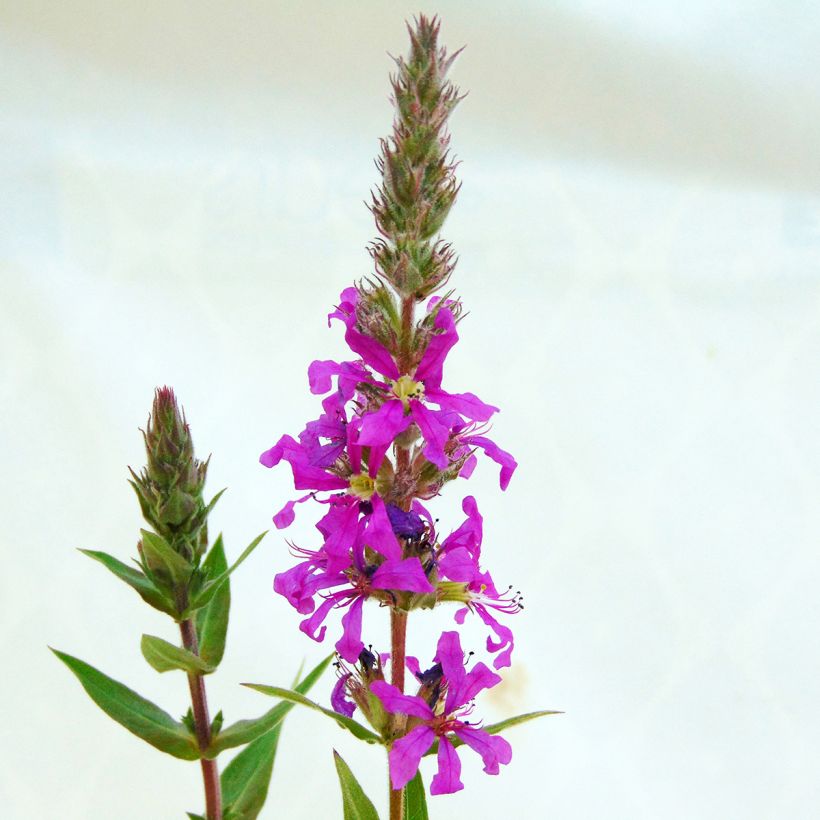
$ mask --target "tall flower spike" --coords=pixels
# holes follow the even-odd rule
[[[439,21],[420,16],[410,28],[411,48],[408,58],[396,58],[397,73],[391,78],[395,111],[392,135],[382,142],[378,167],[383,177],[370,205],[380,236],[370,247],[377,276],[344,289],[327,323],[338,320],[353,356],[351,361],[316,360],[307,369],[311,393],[322,397],[322,415],[307,423],[297,439],[284,435],[259,457],[267,468],[286,462],[293,472],[294,489],[305,493],[290,500],[272,519],[280,530],[293,523],[297,505],[325,510],[316,525],[322,543],[293,549],[301,561],[275,577],[274,588],[304,617],[299,629],[318,642],[330,630],[325,624],[333,610],[341,612],[341,636],[337,641],[339,678],[330,702],[347,719],[358,706],[390,751],[392,787],[389,798],[390,820],[403,820],[404,787],[415,774],[421,755],[438,739],[439,770],[429,786],[434,795],[461,789],[456,745],[463,743],[478,751],[491,775],[511,759],[510,745],[468,721],[473,695],[500,682],[500,677],[481,662],[466,673],[456,632],[442,635],[435,667],[422,675],[406,648],[409,613],[456,601],[464,606],[455,615],[459,625],[470,610],[491,630],[486,643],[496,668],[508,667],[513,644],[512,630],[496,621],[496,613],[514,613],[521,607],[519,597],[498,590],[481,566],[481,517],[474,499],[465,499],[466,522],[439,544],[431,515],[421,502],[437,497],[446,483],[472,473],[479,449],[500,466],[500,487],[505,490],[517,465],[514,458],[486,436],[497,409],[470,392],[452,392],[443,384],[447,354],[459,340],[458,324],[463,314],[461,302],[449,293],[433,295],[447,283],[455,263],[452,248],[437,236],[459,190],[448,148],[447,118],[461,97],[446,75],[454,58],[438,45]],[[366,613],[376,611],[375,603],[390,616],[390,652],[376,663],[364,644]],[[418,696],[405,695],[406,669],[423,684]],[[389,684],[381,665],[389,658]]]

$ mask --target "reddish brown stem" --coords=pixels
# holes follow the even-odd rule
[[[401,610],[391,609],[391,676],[392,684],[404,693],[407,619],[407,612]],[[393,790],[391,786],[389,794],[390,820],[403,820],[403,799],[404,789]]]
[[[407,620],[407,611],[391,608],[391,683],[404,693]],[[401,312],[401,331],[398,362],[399,369],[402,374],[409,374],[410,369],[415,300],[412,295],[402,299]],[[408,448],[396,447],[396,467],[399,478],[400,486],[410,486],[410,454]],[[403,820],[403,808],[404,789],[394,790],[390,783],[389,796],[389,820]],[[396,735],[403,733],[403,717],[396,715],[397,721],[393,728]],[[409,509],[412,502],[412,494],[400,500],[401,505],[405,510]]]
[[[403,693],[405,678],[405,662],[407,619],[407,612],[391,608],[391,658],[392,684]]]
[[[210,722],[204,678],[200,675],[189,673],[188,677],[195,731],[200,751],[204,752],[209,747],[211,740]],[[216,761],[203,758],[200,760],[204,784],[206,807],[206,817],[210,820],[222,820],[222,804],[220,780]],[[191,619],[180,622],[183,645],[186,649],[198,656],[198,645],[195,628]]]

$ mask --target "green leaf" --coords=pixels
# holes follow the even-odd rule
[[[141,642],[141,651],[146,660],[156,671],[161,673],[172,670],[179,670],[196,674],[208,674],[215,669],[189,650],[174,645],[159,637],[143,634]]]
[[[56,650],[51,650],[76,676],[85,690],[98,706],[112,718],[133,733],[155,747],[175,757],[187,760],[199,760],[200,754],[196,739],[182,724],[176,721],[167,713],[132,690],[79,659]]]
[[[189,609],[194,610],[203,606],[211,600],[224,582],[244,561],[251,553],[266,535],[268,531],[265,531],[255,538],[231,567],[213,580],[206,583],[196,595],[190,605]]]
[[[429,816],[427,808],[425,790],[420,771],[417,771],[416,776],[404,787],[404,820],[429,820]]]
[[[237,755],[225,769],[221,776],[221,783],[226,815],[241,820],[254,820],[261,810],[266,799],[282,725],[280,722],[274,728],[251,743]]]
[[[494,735],[500,733],[506,729],[535,719],[544,716],[562,714],[564,713],[560,711],[550,710],[543,710],[523,714],[506,719],[494,724],[483,726],[482,729],[489,734]],[[438,750],[438,741],[435,741],[428,751],[424,756],[436,754]],[[452,746],[457,747],[463,745],[463,742],[457,737],[451,737]]]
[[[263,715],[257,718],[238,721],[219,733],[213,739],[207,754],[208,758],[213,758],[222,751],[251,742],[270,731],[279,724],[293,707],[293,703],[279,703]],[[297,692],[304,694],[308,692],[325,671],[332,660],[333,654],[324,659],[295,687]]]
[[[243,685],[267,695],[280,698],[312,708],[334,719],[342,728],[346,728],[356,737],[369,743],[382,743],[381,739],[375,734],[351,718],[321,706],[298,692],[282,688],[257,684],[244,683]]]
[[[177,614],[173,601],[166,597],[152,582],[148,577],[138,570],[120,561],[114,557],[104,552],[84,549],[79,549],[80,552],[99,562],[135,590],[145,602],[156,609],[173,616]]]
[[[141,530],[143,556],[148,567],[155,572],[159,570],[168,576],[174,585],[183,585],[187,583],[193,570],[192,566],[180,555],[160,536],[145,529]]]
[[[204,816],[196,814],[190,812],[186,812],[187,816],[188,816],[189,820],[208,820]]]
[[[347,764],[334,749],[334,759],[341,787],[343,804],[343,814],[344,820],[379,820],[375,807],[366,795]]]
[[[195,617],[195,623],[200,657],[214,668],[218,666],[224,654],[231,598],[229,582],[227,578],[217,590],[208,604],[197,610]],[[221,534],[207,555],[200,569],[213,578],[227,572],[227,564]]]
[[[545,716],[563,714],[561,711],[549,710],[542,710],[523,714],[506,719],[494,724],[489,725],[482,727],[484,731],[492,735],[497,734],[506,729]]]
[[[216,493],[209,503],[207,505],[203,511],[202,516],[203,518],[207,517],[221,497],[228,488],[224,488]]]

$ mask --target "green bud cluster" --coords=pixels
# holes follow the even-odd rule
[[[424,299],[446,283],[455,265],[454,252],[448,243],[434,239],[454,202],[459,188],[454,175],[455,163],[451,161],[448,150],[449,136],[446,126],[449,115],[461,99],[457,89],[445,76],[458,53],[448,57],[446,49],[438,46],[439,21],[421,16],[414,27],[408,26],[411,42],[409,58],[396,58],[397,72],[391,79],[396,116],[391,137],[381,141],[381,156],[376,160],[383,182],[374,193],[370,207],[382,237],[373,242],[370,249],[378,274],[393,286],[402,298]]]
[[[203,497],[208,462],[199,461],[195,456],[190,429],[171,388],[165,387],[156,390],[151,413],[143,434],[148,464],[138,474],[129,468],[132,476],[131,484],[137,495],[143,516],[156,533],[164,539],[178,555],[193,566],[197,566],[207,548],[207,515],[210,510]]]

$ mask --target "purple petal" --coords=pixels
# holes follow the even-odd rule
[[[262,453],[259,458],[260,463],[269,468],[273,467],[279,464],[287,449],[299,449],[299,445],[290,435],[283,435],[274,446]]]
[[[430,795],[448,794],[456,792],[464,788],[463,784],[460,779],[461,767],[461,762],[455,749],[446,736],[442,735],[439,740],[438,757],[438,771],[431,781],[430,790]]]
[[[321,395],[329,392],[332,388],[332,376],[337,376],[339,390],[345,401],[349,400],[353,395],[358,382],[369,380],[369,374],[362,366],[354,362],[337,362],[330,360],[316,360],[309,365],[308,376],[311,393]]]
[[[364,645],[361,639],[362,623],[362,611],[364,598],[360,596],[356,598],[342,619],[343,635],[335,645],[340,656],[349,663],[355,663]]]
[[[450,428],[440,422],[435,411],[430,410],[417,400],[412,400],[410,404],[412,417],[419,427],[426,443],[423,453],[427,459],[441,470],[447,469],[448,461],[444,449],[450,434]]]
[[[396,687],[383,681],[376,680],[371,684],[370,689],[381,701],[384,707],[388,712],[405,714],[427,720],[434,718],[434,712],[421,697],[402,694]]]
[[[315,360],[308,366],[308,378],[311,393],[322,395],[328,393],[332,388],[332,375],[337,375],[341,364],[331,360]]]
[[[283,459],[290,464],[293,473],[295,489],[329,490],[346,488],[347,482],[340,478],[310,464],[309,458],[302,445],[297,442],[291,437],[286,435],[281,438],[277,444],[260,456],[260,462],[267,467],[274,467]]]
[[[471,446],[476,446],[482,448],[487,456],[501,466],[500,475],[500,488],[505,491],[509,484],[511,478],[517,466],[517,462],[511,454],[503,450],[488,438],[481,436],[471,436],[462,440]]]
[[[315,605],[313,599],[315,592],[309,585],[309,581],[313,576],[313,565],[309,562],[303,562],[284,572],[275,575],[273,586],[274,591],[286,598],[291,605],[301,614],[306,615],[314,611]]]
[[[420,673],[420,669],[419,662],[417,658],[413,656],[407,655],[405,659],[405,663],[406,667],[417,679]]]
[[[338,679],[332,691],[330,699],[331,705],[335,711],[351,718],[356,708],[355,702],[346,698],[346,683],[353,673],[346,673]]]
[[[441,546],[444,553],[460,548],[465,548],[473,555],[477,562],[480,557],[480,551],[483,535],[483,518],[479,511],[474,497],[468,496],[462,500],[462,509],[467,518],[460,526],[445,539]]]
[[[431,544],[436,542],[435,522],[430,512],[417,500],[412,501],[412,510],[428,523],[428,536]]]
[[[475,421],[488,421],[494,413],[499,412],[499,408],[486,404],[471,392],[456,394],[451,394],[436,388],[425,390],[425,398],[445,409],[451,410]]]
[[[514,648],[514,636],[512,630],[502,625],[490,614],[485,606],[479,603],[473,603],[474,608],[484,623],[494,631],[499,640],[495,642],[489,635],[486,643],[488,651],[495,653],[503,649],[493,661],[494,668],[499,669],[511,666],[511,654]]]
[[[370,446],[367,459],[368,465],[368,475],[374,479],[377,475],[388,449],[389,449],[393,442],[387,442],[379,446],[374,445]]]
[[[346,443],[347,427],[343,412],[334,407],[332,411],[324,414],[314,421],[308,422],[299,437],[299,441],[309,465],[325,468],[333,464],[343,451]],[[321,439],[327,439],[328,443],[322,444]]]
[[[379,373],[391,379],[399,378],[399,372],[394,360],[387,348],[377,341],[364,335],[355,329],[355,317],[351,321],[346,321],[347,327],[345,334],[345,340],[350,348],[361,357],[364,362]]]
[[[317,528],[327,536],[324,546],[326,553],[331,557],[344,561],[348,559],[350,547],[355,539],[358,530],[359,504],[357,499],[351,498],[347,503],[334,506],[317,524]]]
[[[449,708],[451,700],[450,693],[458,690],[465,676],[464,663],[464,654],[461,646],[458,631],[444,631],[438,641],[436,654],[434,660],[441,664],[444,676],[448,681],[448,696],[445,710],[448,714],[453,710]],[[457,706],[462,704],[458,702]]]
[[[401,537],[415,539],[419,538],[423,535],[425,528],[424,523],[419,513],[414,510],[406,511],[393,504],[387,504],[386,507],[389,518],[395,534]]]
[[[507,765],[512,757],[512,750],[510,744],[501,737],[489,735],[485,730],[466,728],[455,729],[455,734],[467,745],[480,755],[484,764],[484,772],[493,775],[499,774],[499,764]]]
[[[334,598],[327,598],[320,606],[310,617],[302,621],[299,627],[301,631],[313,640],[317,642],[322,642],[326,633],[326,626],[322,625],[320,630],[319,628],[335,604]]]
[[[422,593],[430,593],[434,590],[427,578],[419,558],[415,556],[404,560],[386,560],[375,572],[371,581],[371,586],[376,589],[386,590],[390,589]]]
[[[386,511],[385,505],[380,496],[374,494],[371,498],[372,512],[368,517],[367,526],[363,536],[366,544],[387,558],[397,560],[401,558],[401,548],[396,537]]]
[[[419,725],[412,729],[408,734],[394,742],[389,753],[389,765],[391,781],[394,789],[401,789],[414,777],[418,769],[421,758],[430,747],[435,739],[435,733],[427,725]]]
[[[343,290],[340,295],[340,303],[336,310],[328,314],[328,327],[334,318],[346,323],[355,312],[355,307],[359,297],[358,292],[355,287],[348,287]]]
[[[454,550],[448,550],[444,556],[438,562],[440,573],[449,580],[469,584],[479,580],[482,576],[475,558],[466,548],[461,547]]]
[[[309,494],[300,498],[287,502],[283,508],[273,516],[273,521],[277,529],[282,529],[286,528],[292,524],[295,518],[294,505],[305,502],[313,496]]]
[[[502,681],[501,677],[493,672],[483,662],[478,662],[464,677],[457,687],[451,687],[448,692],[445,710],[449,713],[470,702],[482,691],[494,687]]]
[[[447,307],[443,307],[438,310],[434,323],[434,327],[443,332],[433,336],[430,341],[415,372],[415,379],[424,381],[426,387],[435,389],[440,386],[443,373],[443,364],[448,352],[458,340],[454,318],[451,311]]]
[[[471,476],[474,470],[477,465],[478,461],[474,454],[472,454],[467,459],[463,465],[459,473],[459,477],[467,479]]]
[[[381,445],[392,442],[398,434],[408,427],[411,422],[411,418],[405,415],[402,402],[398,398],[385,402],[378,411],[363,416],[361,429],[358,439],[358,445]]]

